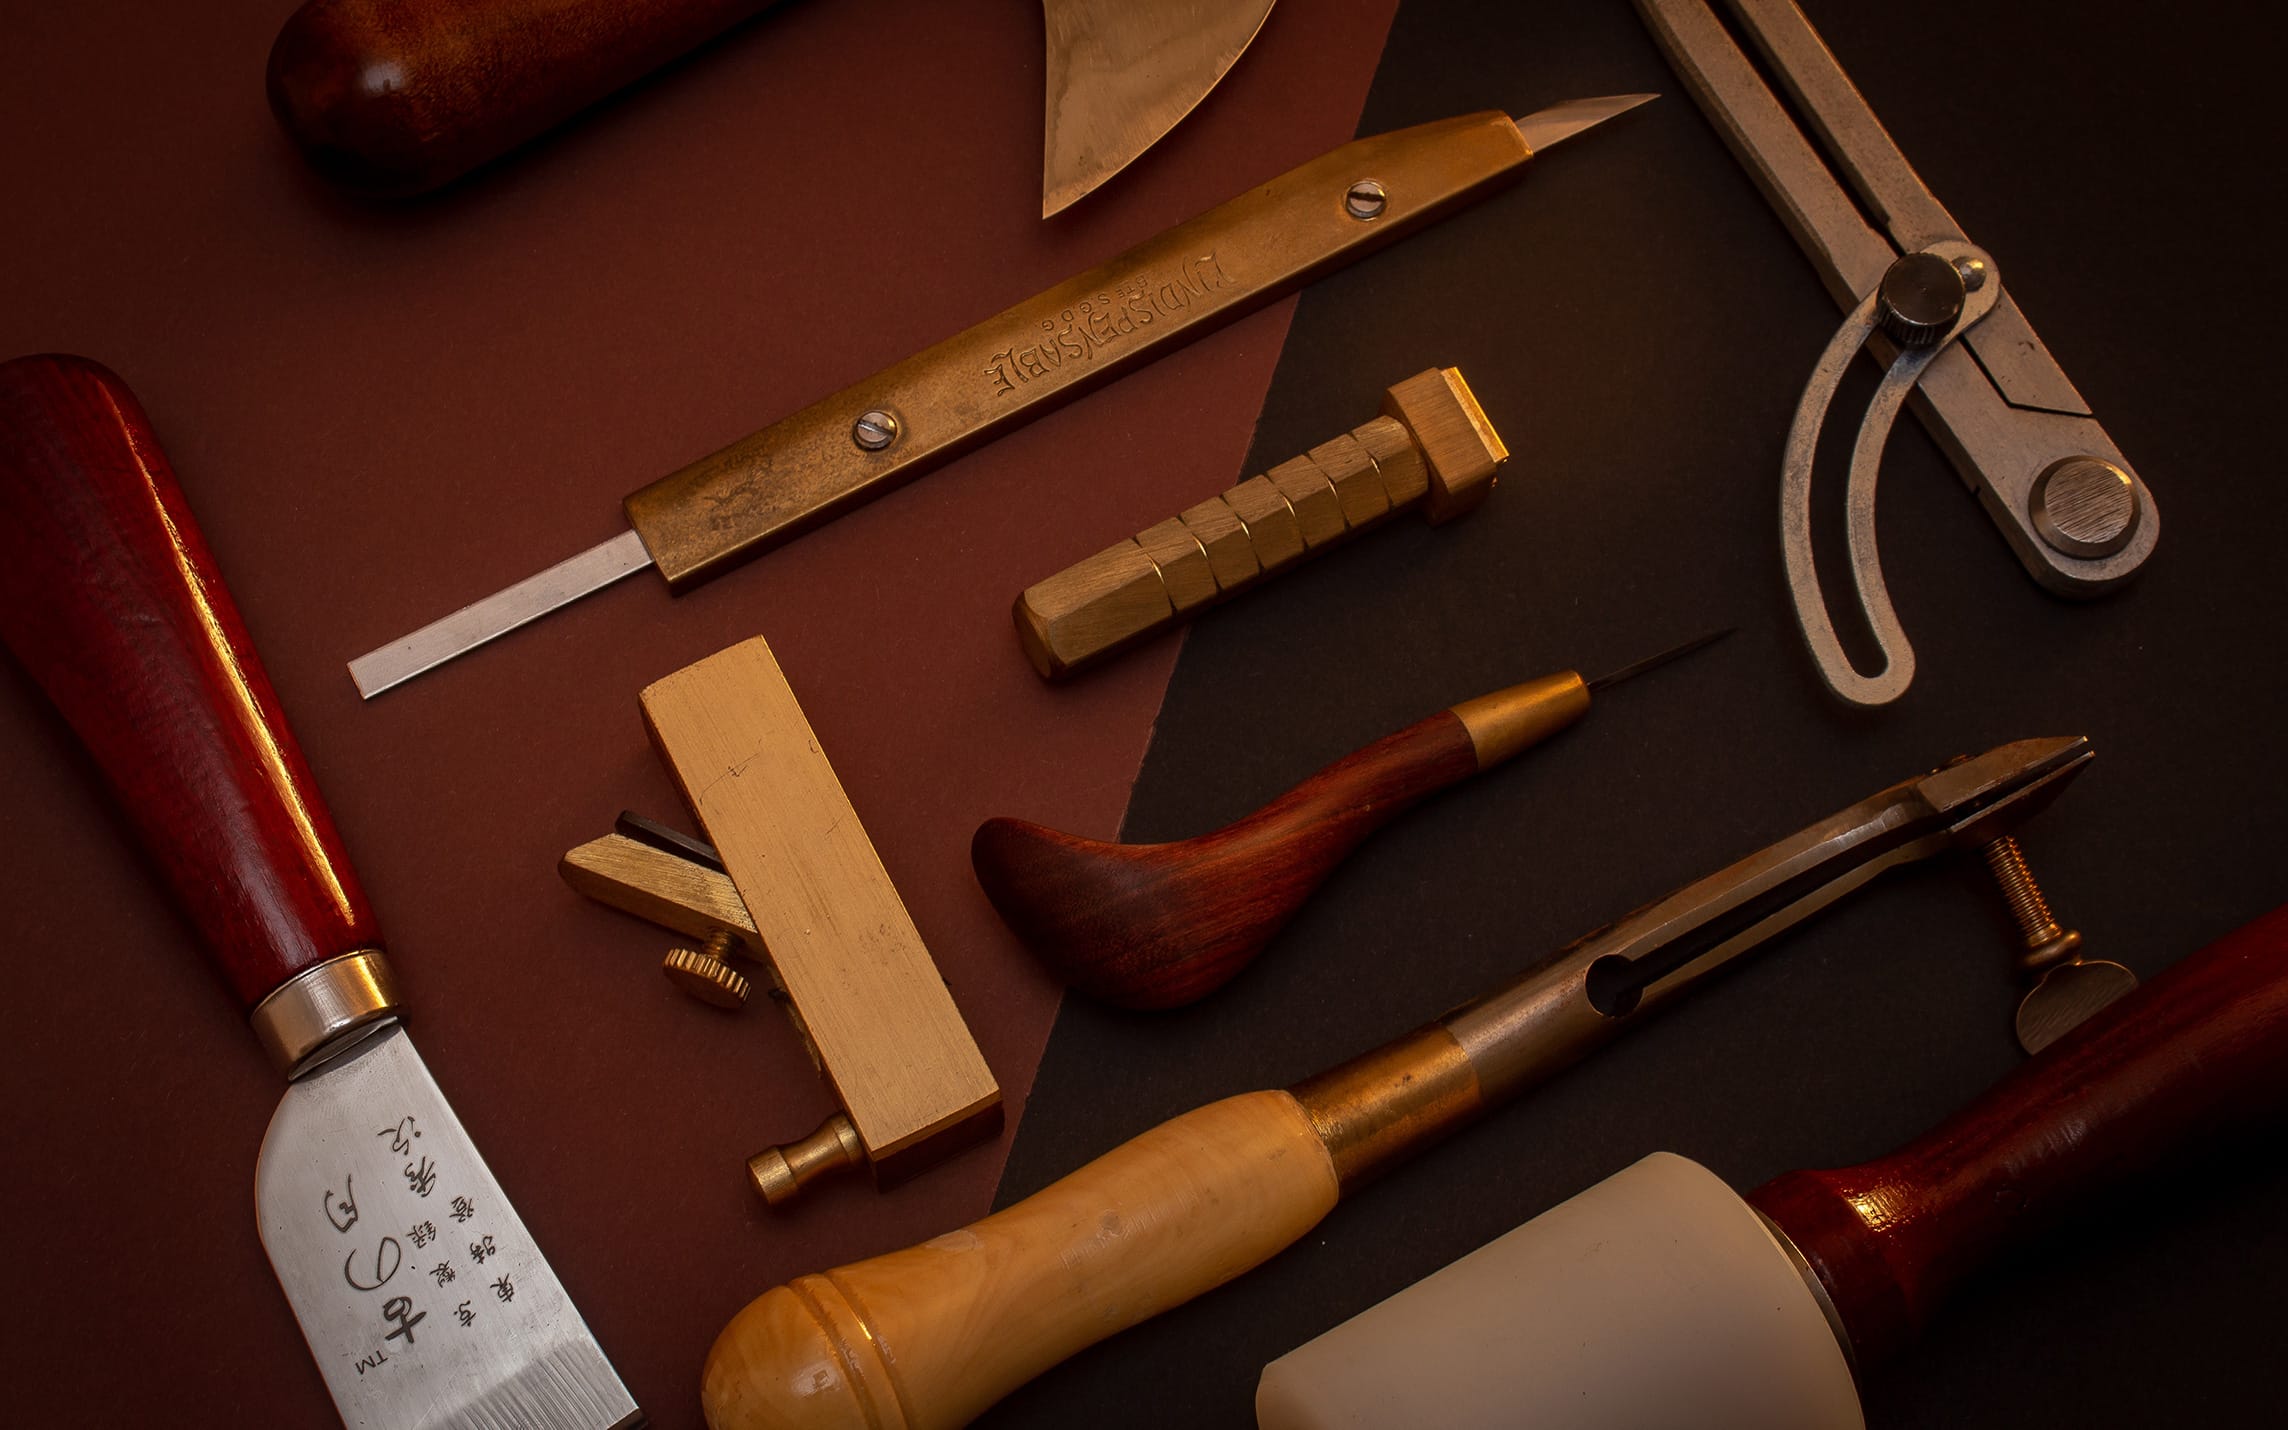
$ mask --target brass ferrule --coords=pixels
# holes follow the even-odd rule
[[[1467,700],[1451,708],[1471,736],[1479,771],[1487,770],[1579,720],[1591,705],[1588,689],[1577,672],[1565,671]]]
[[[291,1081],[399,1012],[394,978],[381,949],[358,949],[306,969],[269,994],[251,1012],[248,1020],[257,1039]]]
[[[1478,1077],[1469,1057],[1443,1025],[1434,1023],[1290,1088],[1327,1149],[1344,1192],[1444,1138],[1476,1117],[1485,1108]]]

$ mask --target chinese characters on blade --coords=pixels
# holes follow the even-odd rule
[[[373,1297],[380,1342],[355,1362],[360,1377],[387,1365],[392,1349],[402,1353],[420,1343],[418,1334],[436,1330],[423,1324],[430,1313],[416,1302],[416,1293],[441,1290],[469,1271],[494,1277],[485,1285],[495,1305],[509,1305],[516,1293],[513,1268],[486,1265],[507,1251],[477,1223],[482,1211],[474,1197],[458,1194],[448,1196],[442,1215],[470,1233],[459,1264],[433,1216],[414,1221],[402,1231],[376,1232],[369,1224],[360,1235],[361,1215],[354,1173],[344,1173],[339,1188],[327,1187],[320,1204],[329,1226],[344,1240],[343,1281],[354,1294]],[[443,1170],[415,1147],[422,1134],[416,1118],[410,1114],[372,1134],[386,1145],[386,1154],[400,1162],[405,1193],[426,1201],[437,1188]],[[472,1328],[480,1318],[482,1297],[459,1299],[447,1317],[450,1327]],[[415,1268],[404,1284],[394,1281],[407,1262],[406,1245],[419,1252],[435,1244],[445,1255],[432,1264]]]

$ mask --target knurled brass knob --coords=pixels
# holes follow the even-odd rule
[[[719,930],[709,937],[703,948],[697,950],[681,947],[670,949],[663,961],[663,972],[671,982],[693,997],[717,1007],[735,1010],[744,1006],[750,991],[749,980],[727,962],[733,938],[727,931]]]

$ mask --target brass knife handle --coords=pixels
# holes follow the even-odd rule
[[[633,493],[624,503],[628,519],[671,587],[680,591],[865,502],[1052,408],[1447,214],[1516,175],[1532,152],[1507,114],[1490,110],[1351,142]],[[1347,200],[1353,186],[1369,179],[1381,187],[1380,207],[1360,218]],[[870,422],[862,446],[857,426],[875,413],[890,420]]]

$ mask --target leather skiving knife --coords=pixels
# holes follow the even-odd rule
[[[642,1423],[634,1403],[409,1041],[373,916],[244,628],[142,409],[118,377],[86,359],[48,354],[0,364],[0,637],[84,742],[289,1085],[267,1131],[256,1166],[257,1227],[344,1423],[362,1430],[614,1430]]]
[[[307,0],[284,24],[268,57],[267,88],[273,114],[312,165],[337,182],[369,192],[405,195],[431,190],[511,150],[769,7],[771,0]],[[1156,142],[1211,91],[1260,30],[1274,0],[1043,0],[1047,44],[1043,216],[1053,214],[1091,191]]]

